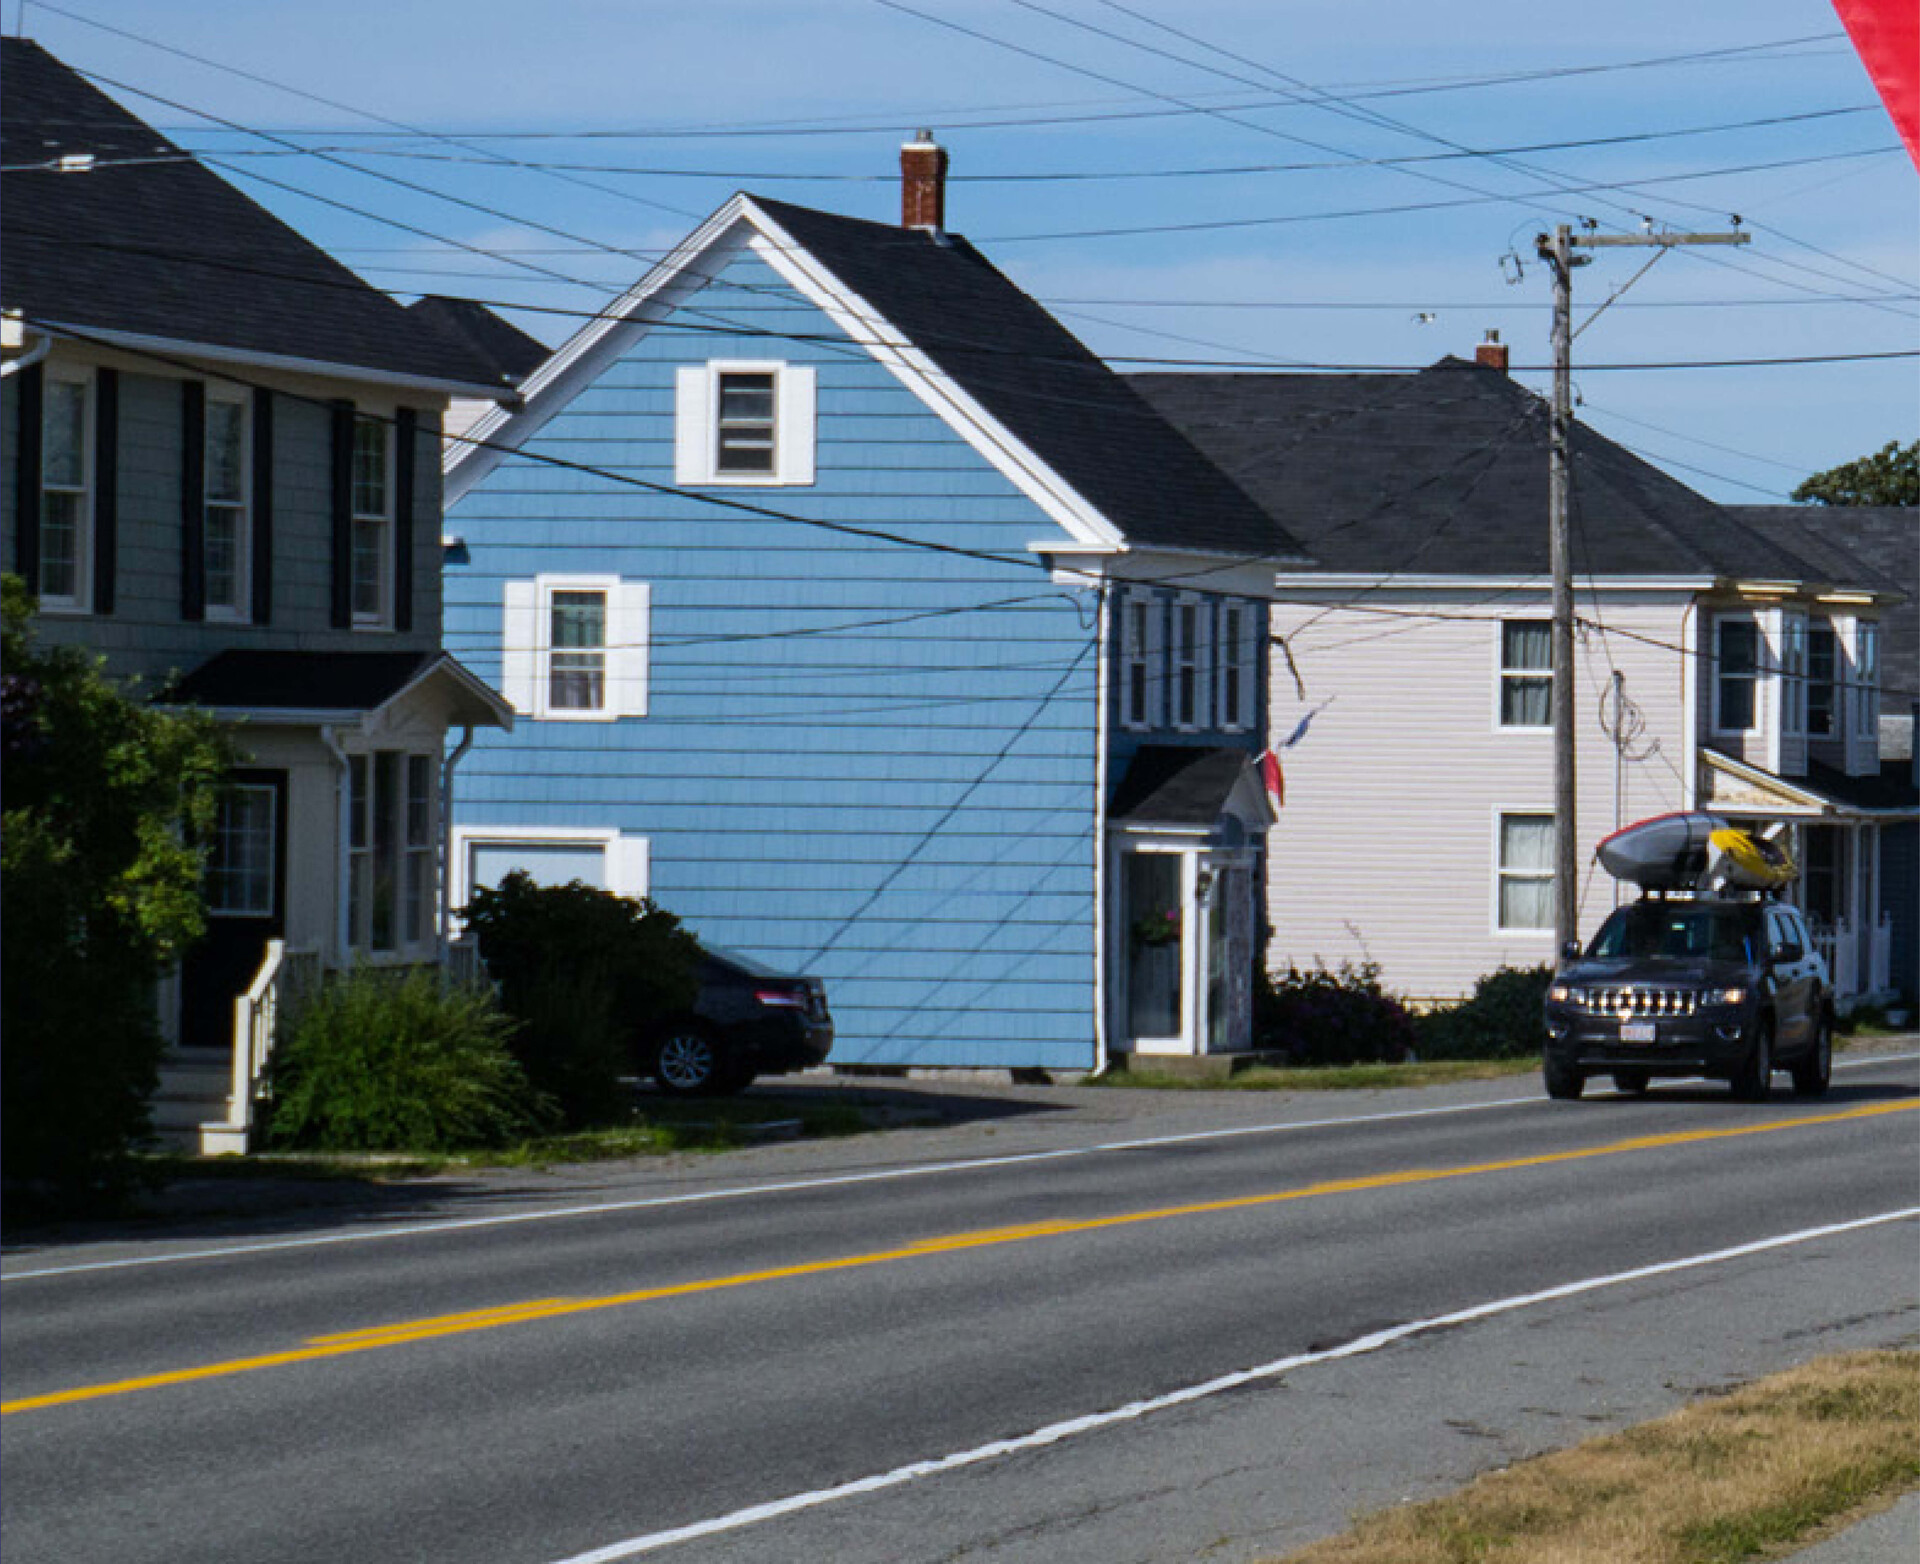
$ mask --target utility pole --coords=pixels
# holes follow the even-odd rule
[[[1564,223],[1552,233],[1536,236],[1536,253],[1552,272],[1554,283],[1552,342],[1554,365],[1551,411],[1549,522],[1550,527],[1552,719],[1554,743],[1555,891],[1555,942],[1559,950],[1578,937],[1578,878],[1574,625],[1570,538],[1572,495],[1571,440],[1572,416],[1571,367],[1572,345],[1572,272],[1594,258],[1577,250],[1622,247],[1656,248],[1661,254],[1681,245],[1740,245],[1750,242],[1747,233],[1606,235],[1575,232]]]

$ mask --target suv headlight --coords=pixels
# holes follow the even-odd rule
[[[1712,992],[1708,996],[1711,1002],[1725,1006],[1736,1007],[1743,1004],[1747,997],[1747,990],[1743,987],[1732,987]]]
[[[1549,987],[1547,996],[1550,1001],[1557,1003],[1565,1003],[1569,1001],[1572,995],[1572,989],[1570,985],[1563,983],[1555,983]]]

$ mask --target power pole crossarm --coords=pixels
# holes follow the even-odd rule
[[[1552,688],[1551,711],[1554,746],[1555,887],[1555,937],[1557,950],[1578,938],[1579,855],[1578,851],[1573,594],[1569,536],[1573,485],[1571,443],[1572,272],[1595,258],[1576,251],[1609,248],[1671,248],[1694,245],[1738,245],[1750,242],[1746,232],[1706,234],[1652,233],[1632,235],[1576,234],[1564,223],[1551,234],[1539,234],[1535,251],[1554,276],[1552,339],[1554,366],[1551,412],[1549,527],[1552,620],[1551,643]]]

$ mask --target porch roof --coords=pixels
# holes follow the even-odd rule
[[[500,696],[444,651],[319,652],[249,648],[224,650],[179,680],[163,697],[170,704],[194,704],[224,717],[297,724],[358,723],[428,685],[447,701],[448,721],[457,725],[512,728],[512,709]]]
[[[1252,756],[1238,748],[1159,745],[1146,745],[1136,752],[1113,793],[1109,811],[1110,823],[1212,832],[1226,815],[1234,815],[1251,829],[1264,830],[1272,818],[1263,809],[1265,790],[1254,775]]]
[[[1887,762],[1875,773],[1853,777],[1818,760],[1810,760],[1806,777],[1787,778],[1715,750],[1702,748],[1701,756],[1708,793],[1702,805],[1724,814],[1795,819],[1827,817],[1876,820],[1920,818],[1920,788],[1915,785],[1909,761]],[[1724,795],[1718,783],[1720,778],[1729,784]]]

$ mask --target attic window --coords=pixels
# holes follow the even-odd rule
[[[815,375],[812,368],[771,361],[722,361],[683,367],[677,372],[675,406],[675,482],[682,486],[784,486],[813,484],[815,475]]]

